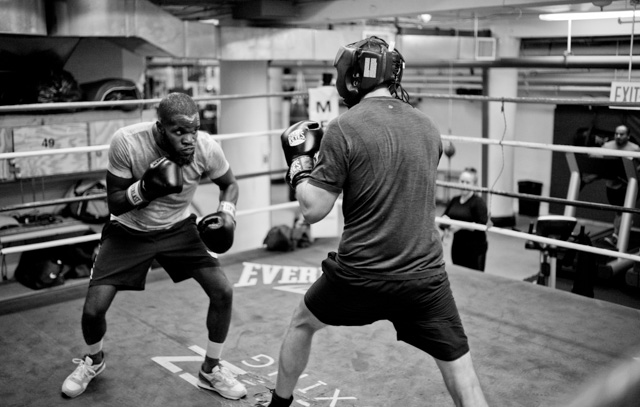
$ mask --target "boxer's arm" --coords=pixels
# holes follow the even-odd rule
[[[219,202],[223,202],[223,201],[232,203],[234,206],[237,204],[239,196],[239,187],[233,171],[229,168],[227,172],[218,178],[214,179],[210,179],[220,188]]]
[[[301,212],[306,221],[312,224],[321,220],[329,214],[333,207],[339,195],[337,194],[312,185],[304,179],[303,181],[296,186],[296,198],[300,204]]]
[[[106,176],[107,186],[108,206],[111,213],[117,216],[136,208],[127,198],[127,189],[136,181],[133,178],[129,179],[122,178],[115,175],[108,171]]]

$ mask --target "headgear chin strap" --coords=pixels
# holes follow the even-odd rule
[[[350,107],[358,103],[365,94],[385,83],[389,83],[390,90],[397,97],[395,90],[399,86],[404,68],[404,59],[398,50],[389,51],[388,43],[377,37],[373,36],[363,40],[341,47],[334,61],[334,66],[337,70],[337,76],[336,87],[345,104]]]

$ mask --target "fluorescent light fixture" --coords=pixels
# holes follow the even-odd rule
[[[593,12],[571,13],[540,14],[539,16],[540,20],[549,21],[587,20],[606,19],[629,18],[634,18],[634,10],[624,10],[622,11],[607,11]],[[640,18],[640,11],[635,11],[635,18]]]

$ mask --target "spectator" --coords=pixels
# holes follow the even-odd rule
[[[476,270],[484,271],[488,246],[486,232],[477,230],[466,229],[456,226],[442,225],[446,233],[453,232],[453,240],[451,250],[452,263]],[[486,224],[488,220],[488,213],[487,206],[483,198],[471,190],[463,190],[462,194],[451,199],[448,203],[442,218],[482,224]],[[476,168],[468,167],[461,174],[458,180],[460,184],[477,186],[478,178]]]

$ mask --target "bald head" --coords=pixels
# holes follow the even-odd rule
[[[621,147],[625,145],[626,145],[630,138],[629,131],[628,127],[624,125],[619,125],[621,126],[616,127],[614,136],[616,144]]]

